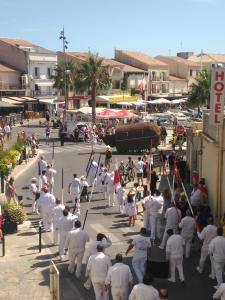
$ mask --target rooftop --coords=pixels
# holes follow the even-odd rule
[[[172,74],[170,74],[169,77],[169,81],[187,81],[185,79],[178,77]]]
[[[195,62],[201,63],[219,63],[224,62],[225,64],[225,54],[221,54],[207,53],[201,53],[203,54],[194,55],[189,57],[188,60]]]
[[[10,38],[0,37],[0,41],[4,42],[11,45],[19,48],[25,51],[31,48],[31,52],[37,53],[50,54],[54,54],[54,52],[45,48],[41,47],[30,42],[22,39],[16,38]],[[28,49],[26,49],[27,47]]]
[[[161,55],[155,57],[159,60],[160,60],[160,58],[170,59],[170,60],[186,65],[192,67],[200,67],[200,64],[197,62],[186,59],[176,56],[159,56]]]
[[[0,63],[0,72],[16,72],[18,71],[5,65]]]
[[[167,66],[167,64],[156,59],[148,55],[141,52],[134,51],[120,50],[115,50],[127,56],[135,59],[143,63],[144,63],[149,66],[157,65],[162,66]]]

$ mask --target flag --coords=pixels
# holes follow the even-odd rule
[[[143,76],[141,83],[138,85],[138,87],[141,93],[144,93],[145,89],[145,80]]]
[[[120,182],[120,176],[117,162],[115,165],[114,176],[114,183],[115,189],[117,187]]]

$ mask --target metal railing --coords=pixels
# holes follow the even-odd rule
[[[50,299],[53,300],[60,300],[60,294],[59,277],[59,271],[56,266],[54,262],[51,259],[50,266]]]

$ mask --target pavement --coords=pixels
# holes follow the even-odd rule
[[[24,207],[26,208],[29,221],[19,228],[19,232],[17,234],[6,236],[6,257],[0,257],[1,269],[7,270],[7,277],[4,272],[0,272],[0,286],[2,287],[4,282],[4,288],[0,288],[0,299],[8,300],[9,299],[50,299],[49,286],[49,268],[50,260],[53,259],[60,273],[60,300],[91,300],[95,299],[93,290],[87,291],[83,288],[84,268],[81,280],[77,280],[74,276],[68,274],[67,269],[68,263],[67,258],[62,262],[59,260],[57,247],[53,245],[53,240],[52,233],[43,233],[42,237],[44,246],[40,255],[38,252],[38,236],[37,229],[39,220],[39,216],[32,213],[32,201],[28,188],[32,177],[37,175],[37,165],[34,161],[22,174],[23,166],[15,172],[20,175],[16,177],[16,183],[17,193],[23,196]],[[88,209],[88,215],[85,227],[93,240],[98,232],[102,232],[109,236],[113,243],[112,247],[108,248],[106,252],[113,259],[118,252],[125,253],[129,243],[138,232],[143,225],[142,216],[138,214],[138,219],[134,227],[128,227],[128,221],[126,217],[118,214],[116,207],[106,208],[106,200],[102,200],[102,195],[98,194],[94,194],[90,206],[86,203],[81,203],[81,221],[83,222],[86,210]],[[212,286],[216,283],[208,278],[209,270],[209,262],[207,262],[205,271],[203,275],[198,274],[195,270],[199,259],[200,249],[199,242],[193,244],[191,257],[184,260],[184,270],[186,281],[185,286],[181,286],[179,282],[173,284],[164,279],[156,279],[153,285],[157,288],[167,288],[169,291],[169,300],[188,300],[192,299],[211,300],[214,291]],[[54,166],[57,170],[57,174],[55,178],[55,195],[60,198],[62,194],[61,183],[61,170],[64,169],[64,202],[71,206],[69,195],[66,192],[68,184],[72,178],[72,174],[76,172],[79,176],[83,175],[91,150],[91,146],[83,143],[66,143],[62,148],[57,141],[55,147],[55,155]],[[52,150],[52,145],[48,146],[43,143],[40,146],[40,151],[44,154],[47,161],[51,162]],[[95,160],[105,149],[105,145],[97,145],[95,151]],[[113,158],[113,162],[127,159],[127,155],[117,155],[114,151]],[[34,126],[32,129],[39,135],[43,135],[43,129]],[[129,256],[124,258],[124,262],[131,266],[132,251]],[[163,189],[167,186],[164,176],[160,183],[160,188]],[[158,248],[154,247],[154,252],[159,254]],[[15,286],[19,288],[13,289],[13,281]],[[131,156],[136,159],[136,155]]]

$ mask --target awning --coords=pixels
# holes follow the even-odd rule
[[[7,98],[2,98],[2,101],[9,104],[20,105],[22,104],[23,105],[21,102]]]
[[[39,103],[49,104],[53,104],[51,105],[55,104],[55,99],[39,99]]]
[[[3,101],[0,101],[0,108],[19,108],[18,105],[10,104]]]
[[[157,104],[155,105],[160,104],[169,104],[172,102],[164,98],[159,98],[159,99],[148,101],[146,102],[153,104]]]
[[[35,82],[35,85],[37,85],[41,87],[52,87],[54,83],[49,81],[50,82]]]

